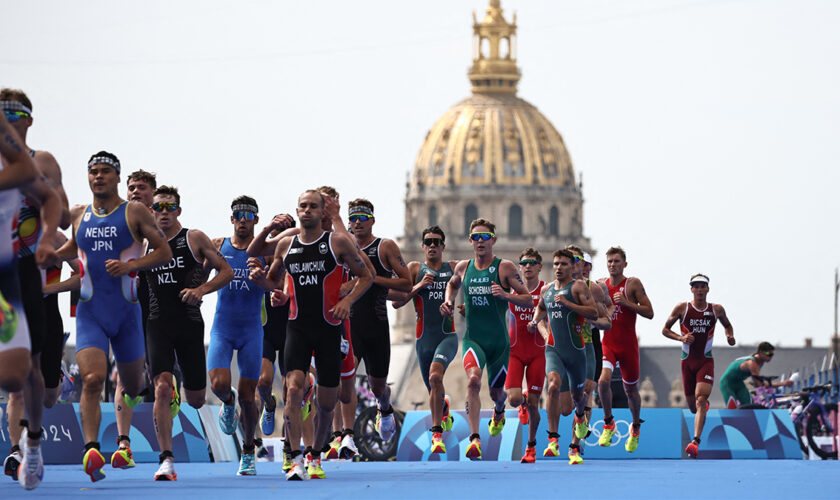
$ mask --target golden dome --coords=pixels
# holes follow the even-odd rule
[[[521,75],[516,63],[515,50],[516,16],[510,24],[503,17],[499,0],[491,0],[485,17],[480,23],[473,19],[474,43],[473,64],[468,73],[474,95],[462,101],[447,111],[429,131],[420,150],[408,189],[421,189],[425,187],[463,185],[534,185],[559,187],[564,186],[575,187],[575,177],[569,154],[561,136],[546,117],[527,101],[516,97],[516,85]]]

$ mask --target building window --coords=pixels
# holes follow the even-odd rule
[[[549,217],[549,234],[552,236],[559,236],[559,212],[557,206],[552,206],[550,210]]]
[[[464,216],[464,234],[467,235],[469,234],[472,221],[478,218],[478,212],[477,208],[474,204],[470,204],[465,207]]]
[[[522,208],[518,205],[515,204],[510,206],[509,213],[509,236],[514,237],[522,237]]]
[[[432,205],[431,205],[428,210],[428,225],[431,226],[438,225],[438,215],[436,206]]]

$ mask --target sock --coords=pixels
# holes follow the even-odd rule
[[[536,440],[532,441],[528,441],[527,443],[527,447],[534,448],[536,445]]]
[[[470,435],[469,440],[471,441],[475,439],[480,439],[480,435],[476,433]]]
[[[159,464],[162,464],[166,458],[175,458],[170,450],[164,450],[159,456]]]

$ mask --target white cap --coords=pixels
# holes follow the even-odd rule
[[[590,254],[585,252],[583,254],[583,261],[591,265],[592,263],[592,259]]]
[[[690,279],[690,284],[699,283],[704,283],[708,285],[710,280],[706,277],[702,275],[698,275]]]

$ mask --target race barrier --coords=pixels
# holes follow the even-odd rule
[[[42,440],[42,452],[46,464],[81,464],[85,441],[83,437],[77,403],[57,404],[52,409],[45,409],[42,426],[45,431]],[[173,422],[173,453],[180,462],[210,462],[205,435],[197,411],[188,405],[182,405],[178,416]],[[157,463],[160,452],[154,430],[153,403],[142,403],[134,408],[131,430],[129,434],[133,456],[136,462]],[[118,434],[113,403],[100,403],[102,418],[100,427],[99,440],[103,456],[108,460],[117,447],[116,441]],[[4,455],[11,446],[8,431],[6,404],[0,404],[0,449]]]
[[[710,410],[707,414],[700,450],[700,459],[802,459],[788,410]],[[628,409],[615,409],[613,413],[617,431],[609,447],[597,446],[603,422],[603,410],[593,409],[591,425],[592,432],[582,443],[584,459],[674,459],[687,458],[683,450],[693,435],[694,417],[688,410],[674,409],[643,409],[641,415],[644,421],[637,450],[633,453],[626,452],[624,446],[630,431],[631,414]],[[454,424],[451,431],[442,433],[447,454],[430,454],[431,434],[428,430],[432,425],[430,411],[411,411],[406,413],[400,436],[396,459],[400,461],[466,461],[464,454],[469,442],[470,431],[463,411],[453,412]],[[493,411],[485,410],[481,412],[480,431],[482,446],[482,460],[519,461],[523,454],[527,441],[527,427],[520,424],[517,410],[506,410],[506,425],[499,436],[491,437],[487,427]],[[566,460],[566,449],[571,437],[573,416],[561,417],[559,424],[561,457],[545,458],[541,456],[548,443],[546,410],[540,410],[541,419],[536,434],[538,460]]]

